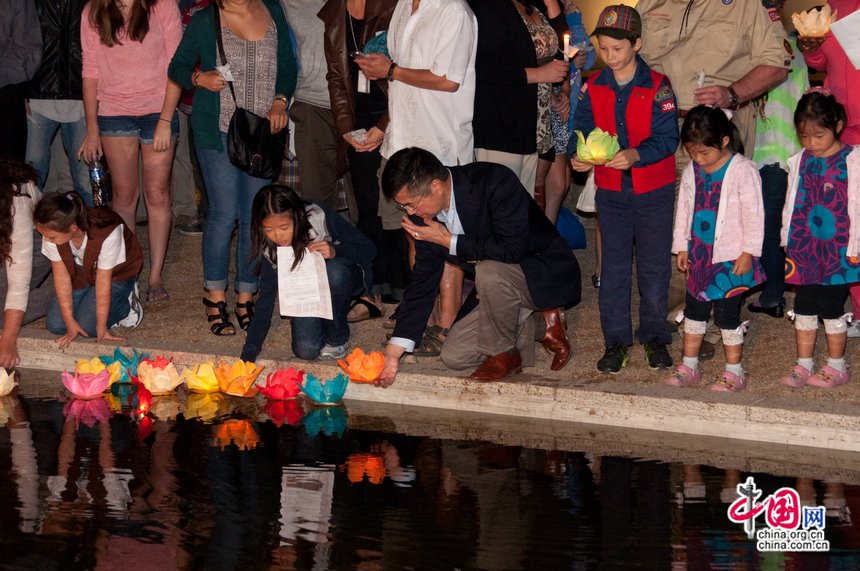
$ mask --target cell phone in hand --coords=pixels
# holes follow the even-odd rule
[[[367,54],[364,53],[360,51],[354,51],[349,54],[353,59],[357,59],[367,57]]]

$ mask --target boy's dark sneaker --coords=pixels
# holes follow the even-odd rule
[[[673,361],[667,349],[666,344],[655,337],[644,344],[646,359],[649,367],[654,370],[659,369],[664,369],[672,367]]]
[[[627,365],[628,361],[628,356],[627,347],[619,343],[616,343],[606,348],[604,355],[597,363],[597,367],[599,371],[615,374]]]

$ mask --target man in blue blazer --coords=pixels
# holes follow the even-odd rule
[[[416,261],[400,309],[395,331],[385,350],[385,367],[379,381],[383,386],[392,383],[396,375],[400,357],[420,340],[435,301],[446,260],[474,273],[479,305],[452,326],[442,348],[441,357],[446,366],[455,369],[477,368],[469,378],[484,381],[498,380],[534,364],[534,342],[537,338],[554,356],[552,370],[561,369],[571,356],[565,329],[563,307],[578,302],[581,294],[580,270],[575,256],[511,170],[495,163],[477,163],[447,168],[431,153],[415,146],[398,151],[389,159],[382,176],[382,193],[408,215],[403,217],[402,228],[416,239]],[[545,329],[542,337],[534,334]]]

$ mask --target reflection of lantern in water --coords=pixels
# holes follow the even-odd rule
[[[103,399],[73,399],[65,405],[64,410],[65,417],[70,420],[75,419],[77,429],[81,423],[89,427],[93,427],[99,422],[106,422],[110,416],[110,408],[107,402]]]
[[[221,408],[225,403],[225,397],[219,393],[192,393],[188,395],[185,410],[183,414],[186,419],[197,418],[205,422],[211,421],[220,414]]]
[[[117,382],[131,382],[131,378],[138,376],[138,366],[141,361],[149,357],[148,353],[139,353],[136,349],[132,349],[130,356],[126,354],[117,346],[112,356],[108,355],[103,356],[99,359],[106,365],[110,365],[115,362],[119,363],[120,376]]]
[[[265,385],[258,387],[261,393],[268,398],[280,400],[295,398],[300,393],[302,386],[302,379],[305,374],[301,371],[297,371],[291,367],[287,369],[281,369],[267,375]]]
[[[383,457],[378,454],[368,454],[356,453],[349,456],[346,461],[345,465],[341,467],[341,471],[346,468],[347,475],[350,482],[355,483],[359,483],[363,481],[365,474],[371,484],[381,484],[385,477],[386,471]]]
[[[304,411],[300,401],[295,399],[289,400],[273,400],[269,399],[266,403],[262,411],[279,429],[285,422],[291,426],[297,426],[304,414]]]
[[[213,445],[219,446],[221,450],[232,443],[236,445],[240,450],[250,450],[255,448],[259,443],[258,436],[249,420],[230,419],[216,426],[215,425]]]
[[[187,367],[183,370],[182,377],[185,381],[187,386],[190,391],[200,393],[209,393],[219,391],[219,383],[215,371],[215,365],[210,361],[198,364],[191,368]]]
[[[102,392],[106,390],[110,384],[110,373],[105,369],[100,372],[95,374],[86,373],[76,374],[70,374],[66,371],[62,372],[61,377],[64,385],[76,398],[89,399],[100,397]]]
[[[152,419],[148,416],[144,416],[139,419],[137,427],[137,435],[138,439],[142,442],[146,440],[151,434],[153,429],[153,423]]]
[[[361,383],[373,383],[378,379],[384,367],[384,357],[381,352],[375,351],[366,355],[361,348],[357,348],[344,360],[338,360],[338,365],[348,374],[350,381]]]
[[[146,359],[141,362],[138,367],[138,378],[139,382],[154,394],[162,394],[172,392],[183,382],[174,364],[169,360],[158,357],[154,361]]]
[[[132,415],[139,418],[144,416],[151,410],[153,399],[153,394],[142,384],[137,384],[137,390],[131,397],[131,401]]]
[[[343,407],[328,407],[314,410],[303,417],[301,421],[310,437],[314,437],[321,434],[341,437],[346,430],[348,423],[347,413]]]
[[[0,428],[5,427],[9,420],[12,416],[14,409],[17,406],[18,400],[14,397],[5,396],[0,398]]]
[[[5,396],[9,394],[17,384],[15,380],[16,373],[14,371],[11,373],[7,373],[6,369],[0,366],[0,396]]]
[[[252,397],[256,395],[258,391],[253,385],[257,378],[263,370],[262,366],[257,366],[251,362],[246,362],[240,359],[236,361],[231,365],[223,361],[219,363],[216,373],[221,390],[225,393],[233,396],[248,397]]]

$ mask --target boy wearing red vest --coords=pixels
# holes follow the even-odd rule
[[[637,53],[641,47],[641,19],[636,9],[623,5],[613,5],[602,10],[594,34],[597,38],[600,56],[608,67],[582,85],[573,125],[586,136],[595,128],[617,135],[621,150],[605,165],[592,165],[575,157],[576,138],[572,138],[568,151],[573,169],[583,173],[595,168],[596,204],[601,226],[602,261],[599,306],[606,351],[596,366],[601,372],[617,373],[628,363],[628,348],[633,342],[630,293],[632,284],[632,260],[635,252],[640,299],[638,339],[644,346],[647,363],[652,369],[672,367],[672,360],[666,347],[672,340],[665,318],[668,311],[668,290],[671,273],[671,251],[675,177],[674,154],[679,141],[678,118],[674,94],[667,77],[651,70]]]

